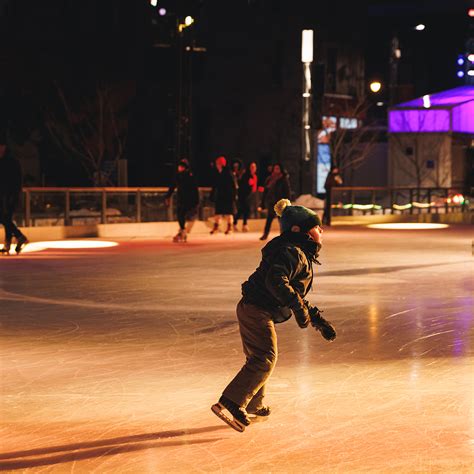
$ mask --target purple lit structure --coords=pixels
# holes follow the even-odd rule
[[[470,179],[467,170],[471,167],[470,163],[474,140],[474,86],[468,85],[432,94],[390,107],[388,114],[389,143],[388,156],[388,182],[390,186],[425,187],[446,187],[461,190],[470,189]]]
[[[389,111],[389,132],[394,133],[431,133],[435,132],[474,133],[474,86],[463,86],[453,89],[424,96],[405,103],[398,104]]]

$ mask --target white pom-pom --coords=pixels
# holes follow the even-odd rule
[[[280,199],[274,206],[274,210],[278,217],[281,217],[284,211],[287,206],[291,206],[291,201],[287,199]]]

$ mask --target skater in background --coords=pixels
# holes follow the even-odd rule
[[[274,206],[280,199],[290,199],[290,185],[288,175],[281,165],[282,164],[277,163],[273,165],[272,172],[267,178],[265,182],[263,195],[260,209],[267,209],[267,216],[263,234],[260,238],[260,240],[266,240],[270,232],[272,223],[275,217]]]
[[[11,153],[6,143],[6,135],[1,133],[0,138],[0,222],[4,227],[5,234],[4,243],[2,250],[2,254],[9,255],[13,238],[15,238],[16,242],[15,250],[18,255],[28,242],[27,238],[18,228],[13,221],[13,216],[21,196],[22,188],[22,172],[20,163]]]
[[[234,176],[237,182],[241,179],[242,176],[245,171],[242,161],[239,159],[234,159],[232,162],[232,173]]]
[[[236,209],[237,187],[236,178],[227,166],[227,159],[223,156],[219,156],[215,161],[215,171],[213,188],[211,194],[211,199],[215,204],[215,220],[213,228],[210,233],[215,235],[220,229],[220,223],[223,217],[227,223],[225,235],[232,233],[233,219]]]
[[[330,226],[331,224],[331,217],[332,195],[332,188],[338,186],[342,185],[343,181],[338,167],[333,167],[327,177],[325,183],[326,197],[325,202],[325,206],[322,220],[324,224]]]
[[[243,220],[242,232],[248,232],[248,220],[252,205],[255,203],[255,199],[257,195],[258,187],[257,164],[253,161],[249,166],[248,170],[244,172],[239,181],[238,186],[238,209],[234,219],[234,231],[238,231],[238,222],[241,217]]]
[[[249,413],[259,416],[269,416],[270,408],[264,404],[265,388],[277,360],[277,337],[274,324],[285,322],[293,314],[300,328],[306,328],[310,323],[327,340],[331,341],[335,339],[336,333],[332,325],[322,317],[319,310],[304,299],[313,284],[313,270],[312,265],[316,260],[322,245],[322,231],[320,217],[311,210],[302,206],[293,206],[287,199],[282,199],[275,206],[275,213],[281,217],[281,235],[271,240],[262,250],[262,261],[256,270],[242,286],[242,298],[237,306],[237,315],[246,361],[243,367],[225,389],[218,402],[212,406],[212,411],[237,431],[243,431],[250,423]],[[227,416],[224,410],[228,411],[232,417]]]
[[[188,234],[190,233],[198,212],[199,200],[199,192],[196,180],[190,168],[188,160],[183,159],[178,163],[175,183],[169,189],[166,195],[165,201],[168,206],[171,204],[171,197],[174,191],[177,190],[177,214],[179,226],[179,231],[173,238],[173,242],[186,242]]]

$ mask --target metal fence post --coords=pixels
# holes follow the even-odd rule
[[[355,197],[355,195],[354,190],[351,190],[350,194],[351,208],[350,212],[350,216],[353,216],[354,214],[353,208]]]
[[[167,209],[167,215],[168,221],[173,221],[174,200],[174,199],[174,193],[169,199],[171,200]]]
[[[409,190],[409,198],[410,204],[409,213],[412,214],[413,214],[413,190],[411,187]]]
[[[376,194],[375,190],[372,190],[371,194],[371,198],[372,206],[371,213],[372,215],[375,214],[375,210]]]
[[[427,198],[429,206],[428,209],[428,213],[432,214],[431,203],[431,192],[432,192],[431,188],[428,188],[427,193]]]
[[[31,195],[29,190],[26,190],[25,195],[25,226],[28,227],[31,225]]]
[[[449,194],[449,188],[445,188],[445,212],[446,214],[449,213],[449,206],[448,202]]]
[[[136,193],[136,222],[141,222],[141,192],[139,188]]]
[[[101,211],[101,224],[105,224],[107,219],[106,215],[107,203],[107,195],[105,190],[103,190],[102,193],[102,197],[101,202],[102,200]]]
[[[64,224],[67,226],[71,224],[70,219],[70,191],[68,190],[66,190],[65,195],[65,205],[64,220]]]

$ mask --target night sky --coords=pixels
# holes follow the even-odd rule
[[[176,20],[190,14],[196,19],[195,24],[185,31],[181,39],[183,46],[193,45],[206,50],[192,53],[190,70],[183,70],[185,86],[190,89],[189,113],[192,117],[188,150],[180,152],[189,155],[201,182],[207,184],[210,174],[209,164],[219,153],[248,162],[255,159],[262,166],[268,161],[280,161],[290,169],[298,157],[301,74],[300,51],[301,28],[315,29],[315,64],[325,62],[328,49],[348,44],[357,49],[365,61],[365,82],[376,78],[387,84],[391,37],[398,36],[402,53],[399,71],[399,84],[405,86],[404,92],[412,97],[461,85],[456,76],[456,59],[469,35],[467,10],[474,2],[462,0],[330,2],[324,5],[310,0],[220,0],[184,1],[158,0],[158,6],[168,10],[164,17],[147,2],[135,0],[67,1],[0,0],[0,50],[2,117],[19,139],[29,135],[34,128],[41,131],[40,160],[46,184],[78,184],[87,181],[78,170],[71,174],[62,164],[62,154],[52,145],[44,128],[44,110],[56,102],[53,80],[59,78],[69,92],[72,101],[81,100],[81,94],[98,79],[119,84],[129,91],[127,147],[131,185],[161,185],[169,182],[177,158],[176,139],[178,67]],[[415,32],[414,26],[421,22],[427,26],[424,32]]]

